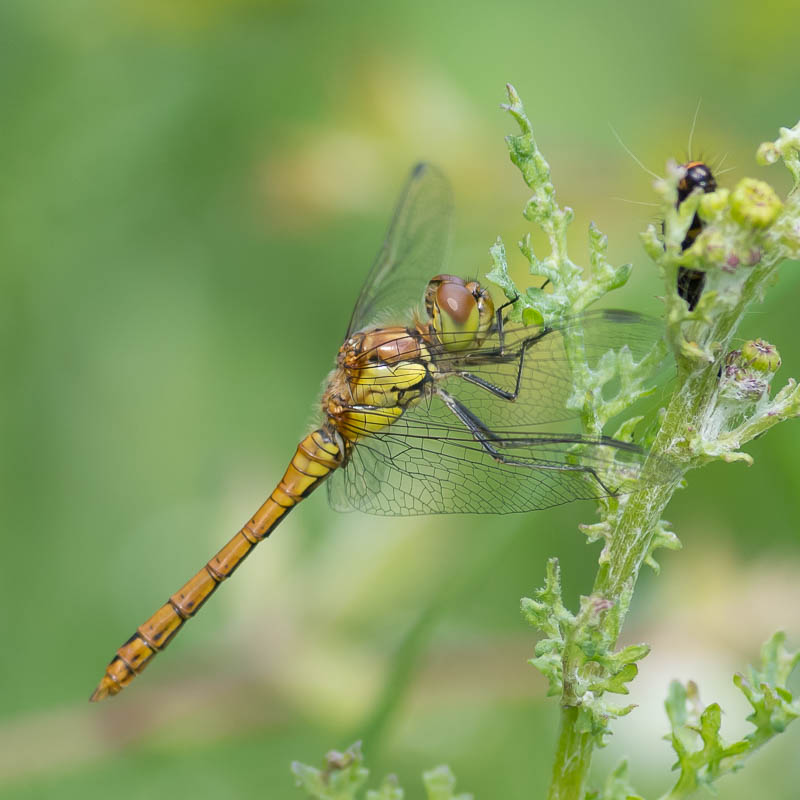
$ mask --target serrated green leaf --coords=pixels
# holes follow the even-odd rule
[[[680,776],[669,797],[678,798],[689,794],[699,786],[710,786],[718,777],[741,768],[748,755],[783,729],[800,714],[800,706],[784,685],[794,667],[800,660],[798,653],[789,653],[783,645],[784,635],[779,633],[772,637],[763,647],[761,669],[748,669],[749,680],[740,674],[734,675],[734,683],[744,694],[753,709],[748,719],[756,729],[741,740],[726,744],[720,735],[721,709],[717,703],[702,709],[696,687],[691,681],[686,687],[677,682],[672,682],[665,705],[672,729],[669,739],[678,758],[675,768],[680,769]]]

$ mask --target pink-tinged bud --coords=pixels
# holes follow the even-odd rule
[[[745,402],[757,402],[768,392],[771,379],[774,373],[781,366],[781,360],[776,347],[763,340],[757,339],[746,342],[740,350],[733,350],[727,354],[723,368],[720,374],[720,392],[724,397]]]
[[[773,345],[761,339],[757,339],[746,342],[741,349],[741,359],[744,364],[753,370],[764,373],[775,373],[781,365],[781,359],[777,348]]]

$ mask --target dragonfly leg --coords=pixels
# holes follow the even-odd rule
[[[505,320],[502,313],[504,309],[514,304],[519,299],[517,295],[514,300],[510,300],[498,307],[496,313],[496,324],[498,337],[500,344],[498,349],[501,354],[504,353],[504,330]]]
[[[502,313],[504,309],[514,305],[520,298],[519,294],[516,294],[514,298],[506,301],[495,310],[497,321],[496,321],[498,336],[500,340],[500,350],[503,346],[503,327],[505,320]],[[548,277],[543,284],[539,288],[539,290],[543,290],[551,281]]]
[[[467,428],[478,444],[497,462],[508,465],[537,469],[544,469],[558,471],[583,472],[591,475],[607,495],[615,495],[614,491],[605,484],[593,467],[579,464],[566,464],[543,461],[539,462],[523,461],[506,456],[497,449],[494,443],[501,442],[508,446],[531,446],[558,443],[580,443],[586,440],[578,434],[566,434],[557,436],[527,437],[515,439],[500,435],[487,428],[481,420],[455,398],[441,388],[436,392],[452,412]],[[602,436],[599,441],[594,443],[620,445],[615,441]]]
[[[517,352],[509,353],[505,351],[502,319],[498,315],[498,336],[500,340],[500,346],[494,350],[480,354],[480,359],[466,359],[472,363],[496,363],[501,360],[504,364],[516,361],[516,370],[515,387],[513,391],[503,389],[475,374],[465,370],[460,370],[456,372],[458,376],[485,389],[495,395],[509,401],[514,401],[519,395],[523,373],[525,356],[527,349],[552,331],[546,328],[522,341]]]
[[[500,341],[500,350],[504,350],[504,325],[505,321],[503,315],[503,310],[513,305],[519,298],[518,294],[513,300],[508,300],[497,308],[496,313],[496,323],[499,341]]]
[[[460,377],[488,391],[496,396],[509,401],[514,401],[518,395],[520,389],[524,351],[520,355],[519,367],[514,391],[508,391],[501,388],[472,373],[465,371],[460,371],[455,373]]]

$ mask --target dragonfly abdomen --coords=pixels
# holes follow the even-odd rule
[[[300,443],[281,481],[258,511],[222,549],[157,611],[120,647],[90,699],[96,701],[118,693],[129,684],[174,637],[188,619],[194,616],[222,582],[231,575],[258,543],[267,537],[293,507],[316,488],[336,468],[342,463],[343,452],[327,428],[320,428],[307,436]]]

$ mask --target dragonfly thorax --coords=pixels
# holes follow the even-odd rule
[[[358,372],[369,367],[382,364],[392,365],[402,361],[413,360],[423,357],[428,358],[427,351],[417,332],[401,326],[388,326],[369,329],[353,334],[340,349],[337,360],[338,364],[349,373]]]
[[[489,333],[494,317],[494,304],[488,292],[476,281],[465,282],[461,277],[449,275],[438,275],[429,282],[425,294],[425,307],[428,318],[427,325],[423,326],[432,341],[450,351],[459,351],[481,343]]]
[[[424,336],[416,330],[398,326],[361,331],[351,336],[340,349],[337,360],[337,368],[331,375],[322,400],[323,410],[329,423],[346,441],[354,442],[368,434],[375,434],[398,419],[408,406],[419,400],[432,380],[434,366]]]

